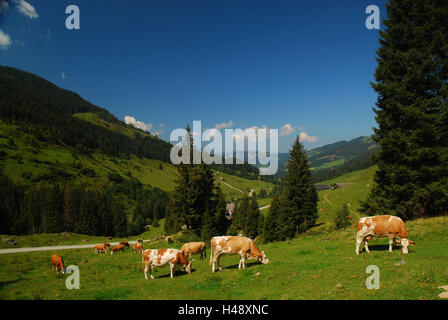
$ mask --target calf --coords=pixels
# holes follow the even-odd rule
[[[213,237],[211,240],[211,252],[210,263],[212,266],[212,272],[215,272],[215,263],[221,271],[220,262],[220,256],[224,254],[233,255],[237,254],[240,255],[240,259],[238,267],[240,270],[241,268],[245,269],[245,258],[254,259],[264,264],[270,263],[264,252],[259,250],[255,245],[252,240],[246,237],[238,236],[220,236],[218,237]]]
[[[96,254],[99,253],[107,253],[108,251],[108,246],[105,242],[104,244],[95,245],[94,250]]]
[[[134,243],[133,245],[133,249],[134,253],[139,252],[143,252],[143,245],[139,243]]]
[[[111,255],[115,253],[116,252],[120,251],[124,251],[125,247],[126,246],[122,244],[118,244],[120,245],[117,245],[112,248]]]
[[[154,267],[163,267],[169,265],[170,269],[170,277],[173,278],[173,271],[176,266],[179,266],[188,273],[191,273],[191,263],[185,257],[180,250],[176,249],[146,249],[142,254],[142,262],[144,270],[145,279],[148,280],[147,273],[150,268],[150,273],[151,279],[154,279],[153,273]]]
[[[53,256],[52,254],[52,269],[56,270],[58,274],[59,272],[60,269],[61,271],[61,273],[64,274],[65,270],[63,263],[62,257],[58,255],[54,254]]]
[[[358,229],[356,243],[356,254],[359,255],[360,244],[364,241],[364,244],[366,252],[370,253],[368,246],[368,241],[373,239],[373,236],[388,237],[389,239],[389,251],[392,252],[394,239],[398,238],[401,245],[403,254],[408,254],[408,246],[415,243],[409,240],[407,231],[404,223],[401,218],[389,215],[379,215],[381,216],[364,217],[359,219],[358,224]]]
[[[201,260],[205,257],[206,259],[206,246],[205,242],[190,242],[184,244],[181,249],[181,252],[186,256],[188,255],[190,259],[192,259],[192,255],[195,254],[200,254],[200,258]]]

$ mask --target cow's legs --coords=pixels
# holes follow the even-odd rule
[[[211,253],[210,262],[212,265],[212,272],[215,272],[215,268],[216,258],[215,253],[212,251]]]
[[[360,246],[362,242],[364,237],[358,232],[356,242],[356,254],[359,255],[359,252]]]
[[[218,270],[220,270],[221,272],[222,269],[220,265],[220,259],[221,255],[219,254],[218,253],[217,260],[217,264]]]
[[[393,252],[393,245],[395,237],[394,235],[388,235],[389,239],[389,252]]]
[[[240,261],[242,265],[242,269],[245,269],[245,257],[246,255],[245,254],[241,256],[241,260]]]
[[[370,251],[368,247],[368,242],[367,238],[364,238],[364,246],[367,253],[370,253]]]
[[[149,265],[147,264],[145,264],[144,269],[144,275],[146,280],[148,280],[147,273],[149,269]]]
[[[169,264],[170,268],[170,278],[173,278],[173,275],[174,263],[170,262]]]
[[[152,266],[151,264],[150,272],[151,272],[150,276],[153,281],[155,279],[153,274],[154,268],[153,264]]]

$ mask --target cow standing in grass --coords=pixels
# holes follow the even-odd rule
[[[134,253],[141,252],[143,252],[143,245],[139,243],[134,243],[133,245],[133,249]]]
[[[122,245],[126,247],[130,247],[130,245],[128,241],[122,241],[118,244],[121,245]]]
[[[389,215],[379,215],[381,216],[365,217],[360,218],[358,222],[358,229],[356,243],[356,254],[359,255],[360,246],[364,240],[365,249],[367,253],[371,253],[368,247],[368,241],[373,239],[373,236],[388,237],[389,239],[389,251],[392,252],[393,248],[394,239],[397,238],[399,239],[398,243],[401,244],[403,254],[409,254],[408,246],[415,243],[409,240],[407,231],[404,223],[402,219],[398,217]]]
[[[62,257],[58,255],[54,254],[53,256],[52,254],[52,268],[57,271],[58,274],[59,272],[60,270],[63,275],[65,271],[65,269],[63,263]]]
[[[231,255],[235,255],[237,254],[241,256],[238,267],[240,270],[241,268],[245,269],[245,259],[255,259],[259,262],[265,264],[270,263],[264,252],[259,250],[255,245],[253,241],[247,237],[237,236],[221,236],[217,237],[213,237],[211,240],[211,250],[210,265],[212,265],[212,272],[215,272],[215,263],[221,271],[220,262],[220,256],[224,254]]]
[[[170,269],[170,277],[173,278],[173,271],[176,266],[179,266],[188,273],[191,273],[191,263],[185,257],[180,250],[176,249],[146,249],[142,254],[142,262],[144,270],[145,279],[148,280],[147,273],[150,270],[151,279],[154,279],[153,273],[154,267],[163,267],[169,265]]]
[[[190,259],[192,259],[192,255],[196,254],[200,254],[200,260],[207,257],[206,256],[206,246],[205,242],[188,242],[190,243],[186,243],[182,246],[181,251],[184,255],[185,257],[189,256]]]
[[[96,254],[101,253],[107,253],[108,251],[108,247],[111,245],[107,246],[109,245],[105,243],[103,244],[95,245],[94,250]]]
[[[111,255],[112,255],[117,252],[119,251],[123,251],[124,253],[125,245],[121,244],[120,244],[118,245],[117,245],[112,248]]]

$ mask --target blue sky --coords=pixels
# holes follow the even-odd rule
[[[378,31],[365,28],[366,7],[373,4],[380,8],[381,18],[385,17],[384,1],[343,0],[339,1],[224,0],[118,1],[10,0],[0,19],[0,64],[19,68],[36,74],[64,88],[77,92],[85,99],[108,110],[122,120],[128,115],[145,124],[167,141],[171,131],[201,119],[203,127],[212,128],[222,123],[243,129],[253,127],[283,128],[283,135],[279,139],[279,149],[283,152],[288,150],[296,135],[302,134],[304,144],[308,149],[345,139],[371,134],[375,123],[373,109],[377,96],[370,86],[376,65],[375,52],[378,46]],[[65,8],[72,3],[80,7],[80,30],[67,30]]]

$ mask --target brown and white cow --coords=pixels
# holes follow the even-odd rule
[[[120,244],[118,245],[117,245],[112,248],[111,255],[112,255],[116,252],[120,251],[124,251],[125,247],[125,245],[124,244]]]
[[[94,250],[96,254],[99,253],[106,253],[108,252],[108,248],[109,246],[105,243],[103,244],[95,245]]]
[[[409,240],[407,231],[404,223],[402,219],[398,217],[389,215],[379,215],[381,216],[363,217],[358,220],[358,229],[356,243],[356,254],[359,255],[360,244],[364,241],[364,244],[366,252],[370,253],[368,246],[368,241],[373,239],[373,236],[388,237],[389,239],[389,250],[391,253],[395,237],[398,238],[401,245],[403,254],[409,254],[408,246],[415,243]]]
[[[54,254],[52,256],[52,268],[58,272],[56,273],[59,273],[59,269],[63,275],[65,271],[65,269],[63,263],[62,257],[58,255]]]
[[[139,252],[143,252],[143,245],[139,243],[134,243],[133,245],[133,249],[134,253]]]
[[[253,241],[247,237],[237,236],[220,236],[211,238],[211,252],[210,263],[212,266],[212,272],[215,272],[215,263],[221,271],[220,262],[220,256],[224,254],[233,255],[237,254],[241,256],[238,267],[240,270],[241,268],[245,269],[245,258],[254,259],[266,265],[269,261],[264,252],[259,250],[255,245]]]
[[[196,254],[200,254],[200,259],[206,258],[206,246],[205,242],[188,242],[190,243],[186,243],[182,246],[181,251],[187,258],[187,254],[191,260],[192,259],[192,255]]]
[[[128,241],[122,241],[118,244],[123,245],[126,247],[130,247],[130,245]]]
[[[185,257],[179,249],[149,249],[145,250],[142,254],[142,260],[144,271],[145,279],[148,280],[147,273],[150,268],[150,273],[151,279],[154,279],[153,273],[154,267],[163,267],[169,265],[170,269],[170,277],[173,278],[173,271],[176,266],[181,266],[187,273],[191,273],[191,263]]]

